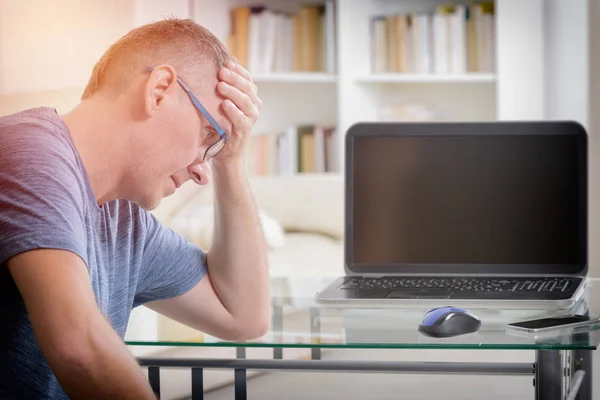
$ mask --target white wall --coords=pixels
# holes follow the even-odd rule
[[[46,106],[55,108],[59,114],[65,113],[69,111],[79,103],[81,94],[83,93],[84,87],[72,88],[57,90],[29,92],[9,95],[0,96],[0,115],[7,115],[30,108],[41,106]]]
[[[590,138],[589,142],[590,166],[589,193],[590,205],[589,250],[590,275],[594,277],[600,277],[600,248],[597,244],[600,239],[600,0],[590,0],[588,20],[589,30],[589,95],[590,99],[589,104],[589,130]]]
[[[591,276],[600,277],[600,253],[595,245],[600,236],[600,171],[599,167],[600,149],[599,139],[600,131],[600,119],[598,113],[600,109],[600,8],[597,0],[544,0],[545,60],[545,119],[562,119],[579,121],[589,132],[589,261]]]
[[[192,3],[188,0],[135,0],[133,4],[133,25],[136,27],[149,23],[155,22],[169,17],[184,18],[191,18],[192,9]]]
[[[544,0],[496,0],[496,21],[497,53],[496,57],[497,69],[497,120],[538,120],[544,118],[544,23],[543,18]]]
[[[547,119],[567,119],[579,121],[583,126],[588,127],[589,66],[588,11],[588,0],[544,0],[545,11],[544,20],[545,32],[545,113]]]
[[[0,93],[4,95],[38,91],[57,90],[85,86],[94,65],[110,45],[131,28],[132,10],[131,0],[88,0],[84,1],[62,0],[30,0],[26,1],[0,0]]]

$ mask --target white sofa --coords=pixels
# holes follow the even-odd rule
[[[295,176],[250,177],[249,182],[262,219],[263,227],[269,247],[268,259],[271,277],[301,277],[326,284],[334,278],[343,274],[343,243],[344,199],[343,177],[338,174],[303,174]],[[165,199],[153,213],[167,226],[175,230],[203,248],[207,248],[212,238],[212,210],[213,196],[212,185],[201,187],[189,182],[184,185],[173,195]],[[133,310],[125,340],[153,341],[162,340],[202,341],[207,340],[206,335],[155,313],[143,306]],[[136,355],[211,357],[231,357],[236,351],[230,348],[198,347],[148,347],[130,346],[131,351]],[[271,289],[278,294],[301,296],[315,295],[309,288],[303,287],[302,280],[278,279],[279,283]],[[232,382],[232,372],[212,370],[205,373],[205,389],[215,388]],[[296,325],[308,328],[307,316],[285,313],[284,318],[284,327]],[[175,392],[164,398],[180,398],[189,395],[189,384],[173,385]],[[268,349],[249,349],[248,358],[272,357],[272,351]],[[307,349],[285,350],[286,357],[306,357],[309,353]],[[172,375],[171,380],[176,381],[187,377]]]

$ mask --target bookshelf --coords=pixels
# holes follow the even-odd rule
[[[263,103],[261,117],[254,128],[247,160],[249,172],[253,174],[270,174],[323,173],[339,171],[338,153],[339,141],[332,128],[338,125],[338,75],[335,68],[336,58],[334,42],[337,33],[334,29],[335,24],[334,1],[317,2],[305,1],[262,1],[228,0],[224,1],[196,0],[193,6],[193,18],[213,32],[251,73]],[[301,29],[302,35],[294,35],[294,28]]]
[[[76,104],[94,63],[112,42],[133,27],[171,15],[191,18],[206,27],[225,43],[231,43],[233,9],[247,6],[261,7],[272,12],[257,25],[270,27],[271,35],[258,36],[258,44],[285,37],[290,44],[289,22],[283,22],[273,15],[287,13],[290,19],[311,5],[324,5],[317,14],[319,23],[310,25],[320,33],[308,35],[314,44],[317,37],[323,37],[319,52],[306,55],[306,49],[297,52],[309,58],[308,66],[294,68],[293,52],[288,51],[279,55],[279,60],[264,67],[264,56],[254,57],[262,67],[252,73],[263,102],[261,117],[253,131],[253,136],[284,134],[290,128],[311,125],[337,128],[329,142],[333,149],[328,159],[333,171],[341,171],[343,166],[344,134],[352,124],[361,121],[424,119],[447,120],[518,120],[555,118],[574,119],[588,125],[588,2],[556,0],[493,0],[493,24],[486,29],[494,35],[491,68],[436,68],[427,70],[400,68],[400,58],[391,58],[393,67],[375,71],[373,65],[375,20],[395,16],[440,13],[453,14],[459,7],[452,9],[448,5],[469,5],[472,1],[452,0],[123,0],[110,2],[101,10],[94,6],[85,6],[71,0],[58,0],[63,7],[47,8],[42,0],[35,0],[34,13],[25,3],[7,2],[0,4],[1,49],[0,55],[0,110],[4,113],[40,103],[58,104],[62,112]],[[46,62],[49,42],[71,44],[53,49],[53,60],[72,60],[64,65]],[[287,35],[273,34],[282,24],[288,27]],[[457,36],[451,29],[455,22],[447,22],[448,38]],[[390,27],[400,33],[401,22],[394,21]],[[439,42],[431,45],[433,54],[440,51]],[[381,49],[400,44],[396,38]],[[40,30],[47,33],[42,36],[34,34]],[[277,49],[269,54],[277,59]]]
[[[234,9],[246,6],[260,6],[275,12],[285,12],[292,16],[306,5],[327,4],[334,9],[333,26],[319,29],[332,29],[334,41],[333,68],[316,72],[298,71],[259,73],[253,74],[264,106],[260,121],[255,128],[256,136],[285,131],[287,126],[313,124],[335,125],[335,172],[343,169],[344,132],[353,124],[360,121],[381,121],[430,119],[441,120],[486,120],[541,119],[545,118],[545,102],[544,59],[546,47],[544,40],[549,28],[543,23],[547,11],[543,0],[496,0],[491,3],[493,12],[485,28],[492,44],[487,67],[475,69],[467,65],[466,55],[464,65],[458,68],[437,68],[433,65],[427,70],[393,68],[379,72],[373,68],[375,19],[397,15],[428,15],[433,25],[433,13],[440,14],[446,5],[465,6],[472,2],[453,0],[333,0],[329,1],[271,0],[260,1],[232,0],[193,0],[193,16],[196,21],[206,26],[227,44],[236,26]],[[457,20],[446,22],[448,31],[452,33],[450,25]],[[468,29],[466,20],[463,27],[465,36]],[[325,33],[325,44],[330,43]],[[432,55],[435,50],[431,43]]]

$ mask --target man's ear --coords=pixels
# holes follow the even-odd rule
[[[148,73],[148,80],[147,80],[144,92],[145,104],[145,111],[148,116],[153,115],[161,105],[165,98],[169,96],[172,87],[177,84],[177,76],[175,70],[171,65],[165,64],[161,64]]]

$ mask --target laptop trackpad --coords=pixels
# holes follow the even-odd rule
[[[388,294],[387,298],[392,298],[419,299],[446,299],[451,297],[453,293],[452,291],[440,290],[393,290]]]

